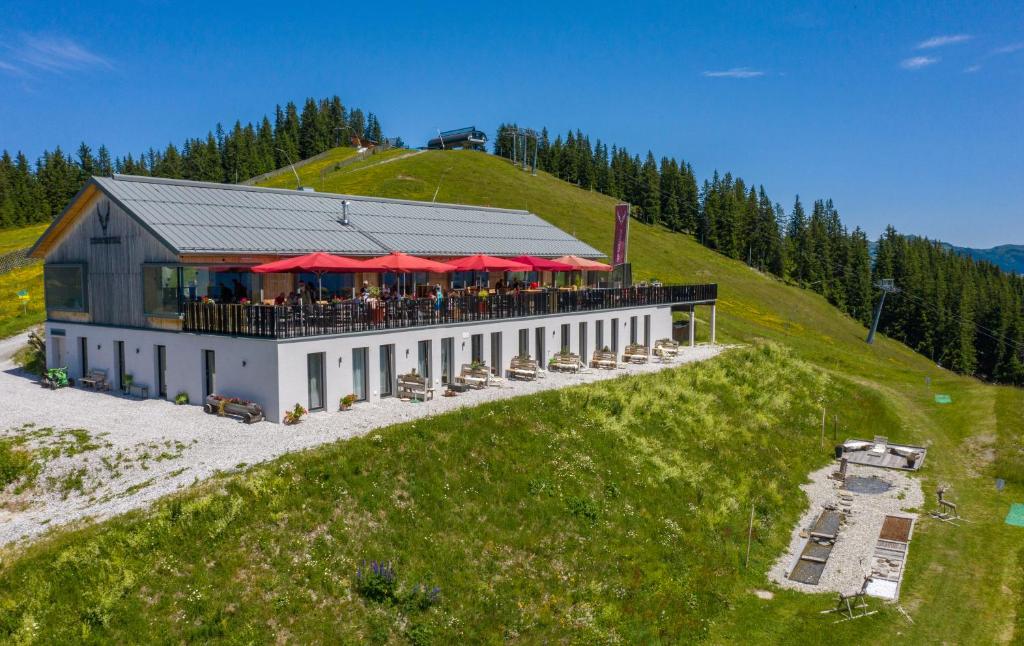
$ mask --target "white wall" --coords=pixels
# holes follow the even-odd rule
[[[80,337],[87,337],[89,367],[105,369],[111,382],[116,384],[116,340],[125,341],[126,372],[132,374],[136,383],[148,384],[152,398],[157,396],[156,345],[167,346],[167,389],[170,400],[179,392],[188,392],[192,404],[202,404],[204,381],[203,350],[214,350],[216,359],[216,392],[259,402],[270,421],[280,421],[284,411],[299,403],[308,408],[307,354],[321,352],[325,354],[325,409],[336,411],[340,397],[353,392],[352,348],[367,347],[368,399],[379,399],[379,347],[384,344],[395,345],[395,375],[407,373],[418,367],[418,341],[431,341],[431,377],[437,396],[441,390],[441,340],[447,337],[454,338],[453,372],[457,376],[462,365],[471,361],[472,335],[483,334],[483,363],[491,365],[491,332],[502,333],[502,375],[518,351],[518,330],[528,329],[530,356],[535,356],[536,328],[545,327],[545,356],[538,361],[542,366],[561,349],[561,324],[570,324],[570,351],[579,352],[579,323],[587,322],[587,361],[596,344],[596,320],[604,321],[604,345],[611,345],[611,321],[618,318],[620,354],[629,340],[630,317],[637,316],[637,341],[651,345],[655,339],[671,338],[671,311],[669,306],[652,306],[639,308],[450,325],[280,341],[164,331],[119,328],[49,321],[46,325],[48,338],[52,339],[54,330],[64,330],[63,356],[71,377],[81,377]],[[49,365],[57,365],[57,342],[48,343]],[[644,315],[651,316],[651,339],[643,339]]]

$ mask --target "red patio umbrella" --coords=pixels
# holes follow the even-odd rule
[[[488,271],[492,270],[501,271],[531,271],[531,266],[525,263],[513,260],[480,254],[468,256],[451,260],[447,262],[460,271]]]
[[[419,272],[423,271],[439,273],[446,273],[457,269],[450,264],[439,262],[399,252],[392,252],[387,255],[368,259],[361,263],[361,271],[384,271],[400,273]]]
[[[556,259],[556,262],[563,263],[571,265],[573,270],[582,271],[612,271],[612,267],[606,264],[572,255],[567,255]]]
[[[526,255],[522,255],[511,259],[511,260],[528,265],[534,270],[547,271],[571,271],[576,268],[572,265],[549,259]]]
[[[306,255],[288,258],[255,266],[250,269],[257,273],[314,273],[318,279],[318,301],[322,294],[322,274],[327,273],[352,273],[365,270],[363,261],[329,254],[321,252],[315,252]]]

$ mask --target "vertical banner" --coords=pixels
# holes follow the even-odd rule
[[[620,265],[626,262],[628,241],[629,216],[630,208],[630,204],[618,204],[615,208],[615,232],[613,248],[613,265]]]

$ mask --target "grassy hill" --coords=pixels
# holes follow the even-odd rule
[[[754,345],[704,365],[513,400],[388,429],[221,478],[161,502],[155,509],[53,537],[21,552],[6,554],[0,567],[0,636],[35,637],[41,642],[162,640],[311,641],[330,633],[357,642],[670,642],[703,639],[715,643],[868,643],[884,633],[909,643],[1000,643],[1023,637],[1024,530],[1002,524],[1010,501],[1024,501],[1024,391],[992,386],[951,374],[887,338],[867,347],[864,328],[809,292],[783,284],[705,249],[688,237],[632,222],[630,252],[636,277],[720,283],[719,337]],[[871,618],[834,626],[818,614],[833,598],[777,590],[770,601],[755,596],[805,503],[798,486],[808,471],[829,460],[817,437],[821,404],[839,418],[840,437],[881,435],[931,446],[923,476],[926,495],[945,482],[972,523],[959,528],[923,520],[915,533],[901,599],[914,625],[890,608]],[[540,174],[534,177],[493,156],[459,151],[394,152],[325,174],[319,190],[425,199],[527,208],[601,249],[610,249],[613,200]],[[356,571],[364,558],[394,562],[398,586],[360,586]],[[757,510],[750,567],[743,568],[744,531],[751,503]],[[418,583],[441,587],[440,601],[412,592]],[[953,405],[935,405],[934,393],[951,394]],[[992,486],[996,475],[1009,481],[1002,493]]]
[[[44,316],[42,264],[37,263],[6,272],[0,272],[0,339],[4,338],[42,321]],[[0,230],[0,255],[30,247],[45,229],[47,225],[35,225],[16,229]],[[27,310],[18,299],[17,293],[22,290],[28,291],[30,296]]]

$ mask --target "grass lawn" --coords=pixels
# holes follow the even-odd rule
[[[335,170],[334,166],[357,156],[357,149],[350,147],[339,147],[331,150],[329,155],[296,169],[303,186],[311,187],[317,190],[326,190],[333,176],[409,152],[405,149],[393,149],[372,155],[366,159],[350,163]],[[295,176],[290,167],[285,167],[276,175],[260,184],[262,186],[291,189],[295,189]]]
[[[31,247],[46,229],[49,224],[39,224],[25,227],[10,229],[0,229],[0,256],[15,251],[19,249]]]
[[[0,338],[4,338],[31,326],[42,322],[45,316],[43,294],[43,278],[42,265],[38,263],[8,272],[0,273]],[[29,227],[0,230],[0,255],[32,246],[48,225],[34,225]],[[30,298],[26,312],[24,307],[17,297],[17,291],[28,290]]]

